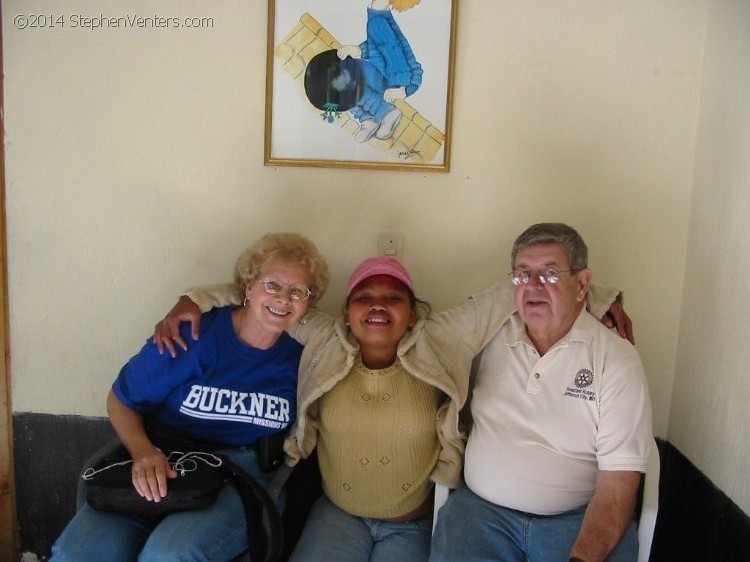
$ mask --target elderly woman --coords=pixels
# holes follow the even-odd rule
[[[196,439],[221,444],[218,449],[266,487],[274,474],[261,471],[253,445],[263,437],[284,430],[295,420],[298,370],[302,347],[285,333],[322,297],[330,281],[327,264],[312,242],[297,234],[268,234],[244,252],[236,262],[235,279],[245,297],[242,305],[216,309],[202,316],[200,341],[183,334],[189,350],[175,359],[160,354],[151,340],[121,370],[108,395],[107,408],[112,425],[133,459],[132,478],[136,492],[149,501],[158,502],[169,493],[169,479],[177,476],[165,457],[151,442],[144,423],[153,421]],[[235,487],[225,486],[214,504],[203,510],[177,512],[158,519],[100,511],[85,505],[68,525],[51,550],[53,561],[109,560],[230,560],[249,548],[242,502]]]

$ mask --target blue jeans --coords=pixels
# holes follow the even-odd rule
[[[96,510],[86,504],[72,519],[52,548],[51,562],[79,562],[85,560],[105,560],[109,562],[154,561],[229,561],[248,549],[247,530],[243,505],[235,486],[224,486],[215,503],[206,509],[172,513],[160,520],[146,517],[138,517]],[[230,451],[222,451],[263,485],[267,487],[274,473],[264,473],[259,468],[255,451],[234,449]]]
[[[354,516],[333,505],[324,494],[315,503],[299,540],[290,558],[290,562],[420,562],[428,560],[430,546],[432,518],[425,518],[407,522],[396,523]]]
[[[511,562],[565,562],[581,528],[585,507],[555,516],[539,516],[498,506],[479,497],[464,485],[450,494],[446,502],[439,512],[429,562],[461,562],[488,561]],[[638,547],[635,522],[631,522],[618,545],[608,558],[608,562],[636,562]]]

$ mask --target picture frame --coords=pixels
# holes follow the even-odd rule
[[[268,13],[264,165],[273,166],[300,166],[446,172],[450,170],[452,111],[458,0],[268,0]]]

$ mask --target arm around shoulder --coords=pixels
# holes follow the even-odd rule
[[[632,321],[625,311],[622,305],[622,292],[618,289],[611,287],[597,286],[592,284],[589,288],[587,299],[587,307],[589,311],[607,327],[615,329],[618,334],[623,338],[628,340],[631,344],[635,344]]]
[[[180,323],[185,322],[191,323],[193,340],[198,340],[201,320],[201,313],[209,311],[213,308],[225,306],[231,304],[240,304],[243,299],[236,284],[225,284],[223,285],[214,285],[192,289],[181,296],[176,304],[162,321],[155,325],[153,340],[157,345],[160,355],[167,349],[172,357],[177,357],[176,345],[185,350],[189,349],[180,332]]]
[[[621,293],[620,289],[595,284],[591,283],[586,299],[587,303],[587,309],[600,321]]]
[[[469,361],[475,356],[499,330],[515,310],[514,289],[510,283],[498,283],[479,293],[473,295],[460,304],[438,313],[432,315],[429,329],[453,341],[461,340],[467,345],[467,349],[470,353]]]
[[[290,336],[303,345],[307,344],[313,336],[317,334],[322,336],[324,334],[333,335],[333,326],[335,322],[335,318],[329,314],[322,311],[316,308],[312,308],[307,311],[298,324],[294,325],[287,331]]]
[[[204,286],[191,289],[184,294],[200,308],[201,312],[206,312],[212,309],[229,305],[238,305],[242,303],[243,297],[237,285],[233,283],[220,284]]]

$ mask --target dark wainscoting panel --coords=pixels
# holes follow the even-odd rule
[[[750,562],[750,518],[703,474],[681,453],[669,443],[661,441],[659,445],[661,456],[659,511],[654,534],[651,557],[651,562],[719,562]]]
[[[115,434],[107,418],[90,418],[78,416],[20,413],[13,416],[16,493],[16,499],[21,551],[29,551],[41,556],[47,556],[53,543],[75,513],[77,481],[84,461]]]
[[[25,413],[13,416],[17,507],[21,552],[29,551],[38,555],[41,560],[49,556],[51,546],[75,513],[77,483],[84,461],[115,435],[107,418],[92,418]],[[291,552],[300,534],[313,503],[322,492],[316,455],[298,464],[286,484],[287,508],[283,516],[285,540],[284,560]]]
[[[107,419],[27,413],[13,415],[17,510],[22,551],[31,551],[42,557],[49,555],[50,547],[75,512],[77,478],[84,461],[115,434]],[[750,518],[667,441],[657,440],[661,454],[660,503],[651,556],[652,562],[684,562],[699,561],[750,562]],[[320,492],[319,474],[315,460],[301,464],[288,484],[289,506],[297,504],[285,514],[285,526],[290,547],[295,542],[311,504]]]

